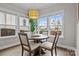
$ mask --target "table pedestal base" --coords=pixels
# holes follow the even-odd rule
[[[39,56],[39,51],[40,53],[39,48],[36,50],[35,51],[34,56]],[[45,54],[44,50],[42,48],[41,50],[41,54]]]

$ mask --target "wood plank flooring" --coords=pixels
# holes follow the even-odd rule
[[[0,51],[0,56],[21,56],[21,46],[17,46],[3,50]],[[75,56],[75,51],[62,48],[57,48],[57,53],[58,51],[57,56]],[[45,51],[46,54],[41,55],[43,56],[51,56],[51,55],[50,51],[45,50],[47,51]],[[24,56],[29,56],[29,53],[25,51]],[[55,57],[55,54],[54,55]]]

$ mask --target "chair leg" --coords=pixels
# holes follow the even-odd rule
[[[29,56],[31,56],[31,52],[29,52]]]
[[[41,57],[41,47],[39,47],[39,54]]]
[[[57,56],[57,50],[55,46],[55,56]]]
[[[22,55],[23,57],[24,50],[22,47]]]
[[[53,56],[53,50],[51,50],[51,56]]]

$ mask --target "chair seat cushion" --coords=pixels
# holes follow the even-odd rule
[[[40,47],[48,49],[51,49],[52,47],[52,43],[50,42],[45,42],[41,44]]]
[[[30,43],[31,51],[35,50],[36,49],[40,46],[40,43],[35,43],[32,41],[28,42]],[[25,46],[23,47],[28,50],[29,50],[29,47]]]

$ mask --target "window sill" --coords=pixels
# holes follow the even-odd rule
[[[17,37],[17,35],[12,35],[10,36],[4,36],[0,37],[1,38],[8,38]]]

